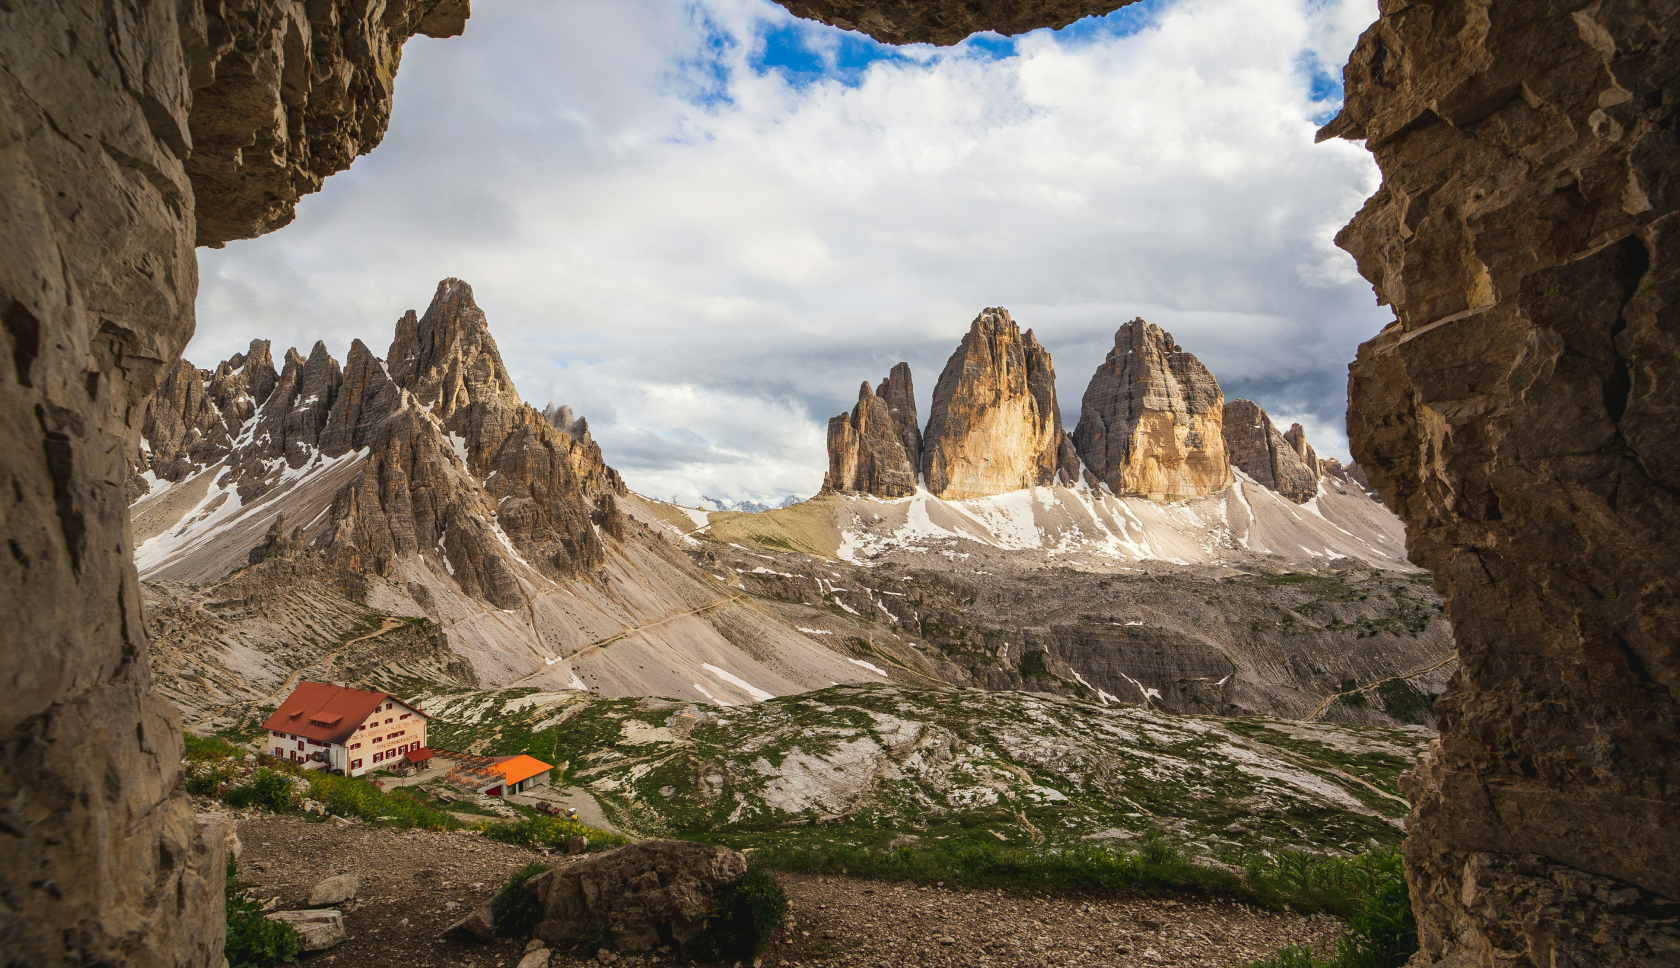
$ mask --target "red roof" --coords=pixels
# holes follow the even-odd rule
[[[401,703],[419,715],[426,716],[418,708],[386,693],[355,689],[303,680],[264,724],[268,730],[331,743],[342,743],[383,703],[389,700]]]
[[[433,757],[433,752],[428,748],[423,748],[411,750],[404,754],[405,758],[412,763],[418,764],[426,761]]]
[[[515,784],[550,770],[552,766],[527,755],[520,754],[516,756],[496,757],[491,760],[494,764],[490,769],[504,776],[506,783]]]

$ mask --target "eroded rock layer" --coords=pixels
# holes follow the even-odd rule
[[[1671,0],[1385,3],[1346,68],[1346,107],[1321,135],[1364,139],[1384,172],[1383,186],[1338,238],[1398,319],[1361,348],[1350,374],[1349,430],[1354,456],[1389,505],[1406,520],[1411,559],[1434,571],[1454,629],[1463,667],[1437,706],[1443,736],[1412,776],[1407,861],[1426,963],[1631,966],[1680,963],[1676,900],[1680,898],[1680,587],[1680,436],[1674,432],[1680,409],[1680,249],[1675,240],[1680,5]]]
[[[1223,395],[1214,376],[1195,356],[1184,352],[1162,328],[1136,318],[1122,325],[1115,334],[1115,345],[1092,378],[1083,397],[1081,419],[1073,434],[1075,446],[1086,467],[1117,494],[1148,496],[1160,500],[1178,500],[1204,496],[1229,485],[1233,481],[1222,435]]]
[[[1317,493],[1319,474],[1307,465],[1283,434],[1279,433],[1266,412],[1251,400],[1237,399],[1226,403],[1223,408],[1222,433],[1226,451],[1232,466],[1246,474],[1256,482],[1277,492],[1298,504],[1309,500]]]
[[[935,388],[923,442],[923,478],[929,491],[939,497],[960,500],[1078,479],[1079,462],[1062,430],[1050,354],[1037,341],[1030,329],[1023,334],[1004,308],[984,309],[946,365]]]
[[[0,372],[0,520],[0,614],[6,615],[0,670],[7,697],[0,719],[0,942],[8,964],[222,965],[224,860],[219,832],[201,828],[181,787],[179,723],[153,690],[128,526],[127,461],[151,397],[192,334],[197,278],[193,247],[257,234],[288,221],[294,201],[379,142],[389,115],[391,83],[402,44],[417,31],[442,36],[461,32],[465,0],[395,0],[373,5],[287,1],[127,3],[63,0],[0,5],[0,156],[0,309],[6,360]],[[214,401],[215,374],[178,372],[171,438],[190,463],[218,445],[230,411],[257,405],[263,381],[246,379],[235,397]]]
[[[1048,26],[1059,28],[1087,16],[1106,14],[1135,0],[1040,0],[1036,3],[1013,0],[962,0],[958,2],[930,3],[925,0],[777,0],[794,14],[849,30],[858,30],[884,42],[893,44],[930,43],[942,46],[954,45],[975,32],[992,31],[1008,36]]]
[[[830,467],[824,478],[824,490],[847,493],[862,493],[890,499],[911,495],[916,491],[917,471],[906,450],[901,427],[885,398],[873,392],[865,381],[860,387],[858,403],[850,414],[840,414],[829,420],[827,440]],[[910,427],[914,431],[913,401],[909,415]],[[904,371],[904,381],[908,384],[908,367],[900,363]],[[886,389],[890,380],[881,385]]]

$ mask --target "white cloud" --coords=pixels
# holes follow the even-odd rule
[[[1120,321],[1143,314],[1209,363],[1228,390],[1331,428],[1340,422],[1352,349],[1387,319],[1330,238],[1375,186],[1375,168],[1358,145],[1311,143],[1327,104],[1314,64],[1337,64],[1375,13],[1373,0],[1149,0],[1144,27],[1128,35],[1103,27],[1027,34],[1002,58],[977,47],[918,48],[847,71],[844,58],[860,45],[762,1],[509,3],[478,5],[464,38],[412,41],[406,51],[386,144],[302,204],[296,224],[273,236],[203,253],[199,333],[187,355],[207,366],[259,336],[304,348],[321,338],[340,356],[354,335],[382,353],[401,310],[422,307],[443,275],[471,281],[524,396],[576,406],[632,486],[650,493],[759,499],[814,491],[822,478],[824,423],[900,358],[913,363],[923,410],[944,360],[981,307],[1004,304],[1054,352],[1069,418]],[[769,33],[805,37],[826,74],[816,81],[758,69]],[[1319,450],[1345,456],[1343,440]]]

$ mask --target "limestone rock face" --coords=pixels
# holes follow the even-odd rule
[[[918,418],[911,372],[908,362],[900,362],[894,366],[889,375],[876,389],[875,394],[885,401],[902,448],[912,468],[919,474],[923,449],[923,440]]]
[[[1266,412],[1252,401],[1236,398],[1223,406],[1222,436],[1230,463],[1261,485],[1269,488],[1297,503],[1305,503],[1317,493],[1319,476],[1302,459],[1299,452],[1284,435],[1278,432]]]
[[[267,0],[122,4],[63,0],[0,5],[0,96],[5,164],[0,167],[0,325],[6,350],[0,370],[0,527],[9,553],[0,554],[0,611],[9,621],[0,667],[8,699],[0,718],[0,894],[0,951],[17,963],[216,967],[223,961],[223,838],[202,829],[181,786],[179,722],[153,689],[126,508],[147,401],[171,373],[170,415],[155,414],[177,445],[158,466],[201,463],[224,415],[212,412],[214,374],[175,369],[193,330],[197,275],[193,247],[256,234],[285,223],[297,198],[377,144],[388,116],[391,77],[401,45],[413,32],[458,33],[467,10],[464,0],[396,0],[374,5]],[[241,392],[257,407],[263,381],[246,378]]]
[[[1085,466],[1118,495],[1144,495],[1159,500],[1179,500],[1202,496],[1228,486],[1233,480],[1221,430],[1224,400],[1216,378],[1195,356],[1184,352],[1163,329],[1136,318],[1117,329],[1114,347],[1094,374],[1083,397],[1081,417],[1072,437]]]
[[[930,43],[942,46],[954,45],[973,33],[990,30],[1009,36],[1044,27],[1060,28],[1081,18],[1109,13],[1133,0],[1043,0],[1023,3],[1010,0],[818,0],[776,0],[794,14],[849,30],[858,30],[883,42],[894,44]]]
[[[1317,455],[1315,450],[1307,440],[1304,428],[1298,423],[1292,423],[1290,429],[1282,435],[1284,440],[1288,443],[1304,466],[1317,477],[1323,473],[1323,462]]]
[[[895,419],[887,400],[873,392],[866,381],[860,387],[858,403],[850,414],[840,414],[830,420],[827,440],[830,466],[824,481],[824,489],[846,493],[863,493],[890,499],[915,494],[918,471],[906,452],[901,426]],[[909,417],[914,430],[913,404]]]
[[[700,932],[707,918],[719,911],[721,889],[747,872],[745,856],[727,848],[682,841],[646,841],[587,857],[530,879],[525,889],[537,897],[542,911],[534,936],[555,945],[572,945],[600,931],[609,935],[613,949],[628,952],[646,952],[667,943],[685,944]]]
[[[173,123],[155,130],[174,153],[183,157],[196,201],[196,244],[211,245],[257,236],[290,223],[300,197],[319,190],[325,178],[344,169],[381,140],[389,121],[395,77],[404,43],[412,36],[453,37],[463,32],[469,12],[467,0],[399,0],[378,5],[320,4],[275,0],[234,5],[195,0],[185,5],[180,29],[184,71],[177,83],[192,106],[184,127]]]
[[[1462,668],[1437,706],[1442,739],[1406,784],[1413,805],[1406,851],[1425,964],[1673,964],[1680,949],[1672,919],[1680,889],[1680,602],[1680,379],[1680,349],[1675,117],[1680,101],[1680,5],[1673,1],[1493,4],[1456,0],[1430,4],[1385,3],[1346,67],[1346,108],[1320,135],[1364,139],[1383,171],[1384,183],[1338,239],[1398,319],[1362,347],[1350,371],[1349,435],[1359,466],[1407,525],[1411,560],[1433,570],[1453,625]]]
[[[939,497],[957,500],[988,496],[1019,489],[1077,480],[1079,463],[1062,429],[1050,354],[1037,342],[1031,330],[1023,334],[1004,308],[987,308],[978,315],[958,349],[948,360],[934,391],[924,442],[922,474],[928,490]]]

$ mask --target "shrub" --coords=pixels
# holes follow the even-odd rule
[[[530,846],[544,846],[556,849],[564,849],[569,838],[579,836],[587,839],[590,850],[628,844],[627,839],[560,817],[539,816],[511,822],[487,822],[476,826],[487,838],[506,843]]]
[[[724,887],[721,893],[719,912],[708,920],[701,933],[684,946],[685,952],[692,957],[703,959],[751,958],[785,923],[788,904],[783,886],[761,866],[753,863],[743,875]]]
[[[1350,919],[1351,936],[1340,943],[1338,952],[1344,968],[1401,968],[1418,949],[1417,927],[1406,881],[1402,856],[1396,849],[1371,855],[1366,867],[1371,877],[1359,899],[1359,908]]]
[[[296,809],[298,802],[298,794],[289,776],[264,767],[258,769],[247,784],[234,787],[223,794],[223,800],[234,807],[243,808],[255,806],[278,812],[289,812]]]
[[[237,775],[236,769],[230,764],[226,764],[220,761],[212,760],[193,764],[189,767],[185,782],[185,788],[190,795],[201,797],[219,797],[227,786]]]
[[[1391,847],[1354,860],[1320,862],[1315,869],[1331,872],[1335,881],[1346,889],[1338,904],[1324,908],[1350,914],[1350,935],[1338,941],[1335,954],[1323,959],[1313,957],[1308,950],[1292,946],[1267,959],[1251,963],[1247,968],[1401,968],[1418,950],[1417,931],[1400,853]],[[1320,875],[1321,882],[1303,886],[1303,890],[1315,892],[1323,890],[1330,877]]]
[[[492,920],[497,936],[511,938],[527,937],[531,933],[541,916],[541,906],[537,897],[523,888],[530,878],[549,870],[548,866],[540,863],[531,863],[519,869],[502,885],[492,902]]]
[[[243,757],[251,751],[240,748],[219,737],[201,737],[186,732],[183,736],[184,746],[184,759],[198,761],[209,760],[220,760]]]
[[[265,917],[259,904],[243,897],[243,889],[248,886],[237,881],[236,862],[229,860],[226,871],[226,908],[227,926],[224,953],[230,968],[265,968],[279,964],[296,962],[300,947],[298,934],[291,926]]]

